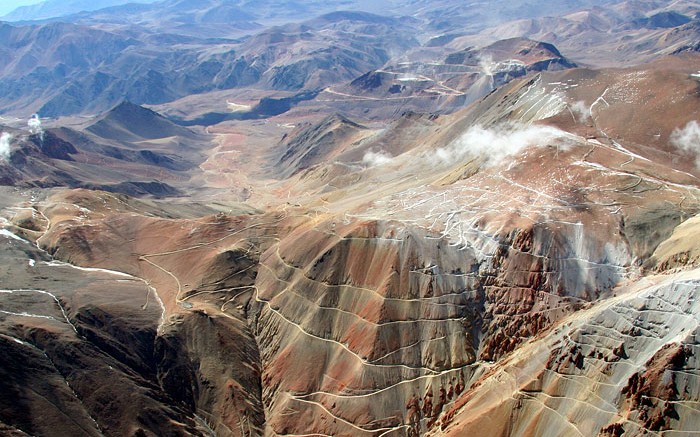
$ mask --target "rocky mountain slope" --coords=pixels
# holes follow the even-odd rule
[[[521,38],[513,38],[478,48],[473,47],[447,54],[442,62],[403,62],[393,65],[388,64],[378,70],[373,70],[358,77],[348,84],[326,88],[316,100],[331,100],[345,112],[352,113],[358,99],[371,108],[376,117],[397,117],[397,111],[428,111],[436,113],[448,113],[474,102],[505,83],[532,72],[573,68],[576,64],[565,58],[553,45]]]

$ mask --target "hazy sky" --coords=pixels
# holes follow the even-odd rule
[[[28,5],[39,3],[44,0],[0,0],[0,16],[5,15],[18,7]]]

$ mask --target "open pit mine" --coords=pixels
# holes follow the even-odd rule
[[[0,435],[12,436],[527,437],[700,437],[700,2],[672,2],[597,0],[572,2],[338,1],[109,1],[86,10],[69,2],[48,0],[0,19],[0,212]]]

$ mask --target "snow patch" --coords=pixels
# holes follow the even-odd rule
[[[0,235],[4,236],[8,238],[12,239],[26,243],[30,243],[28,241],[18,236],[11,232],[6,229],[0,229]]]
[[[252,108],[250,105],[240,104],[233,102],[231,102],[227,100],[226,102],[229,110],[232,113],[240,113],[249,112]]]
[[[97,268],[91,268],[75,266],[76,265],[53,260],[55,261],[45,262],[44,264],[50,267],[67,267],[83,271],[90,272],[104,273],[122,277],[135,278],[134,276],[129,274],[117,271],[105,269]]]

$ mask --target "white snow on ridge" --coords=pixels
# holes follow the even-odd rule
[[[4,236],[8,238],[23,242],[28,244],[32,244],[26,240],[18,236],[6,229],[0,229],[0,235]]]
[[[99,272],[108,274],[136,279],[135,277],[129,274],[117,271],[97,268],[91,268],[75,266],[75,265],[58,261],[52,261],[44,263],[48,266],[53,267],[67,267],[72,268],[83,271],[92,272]]]

